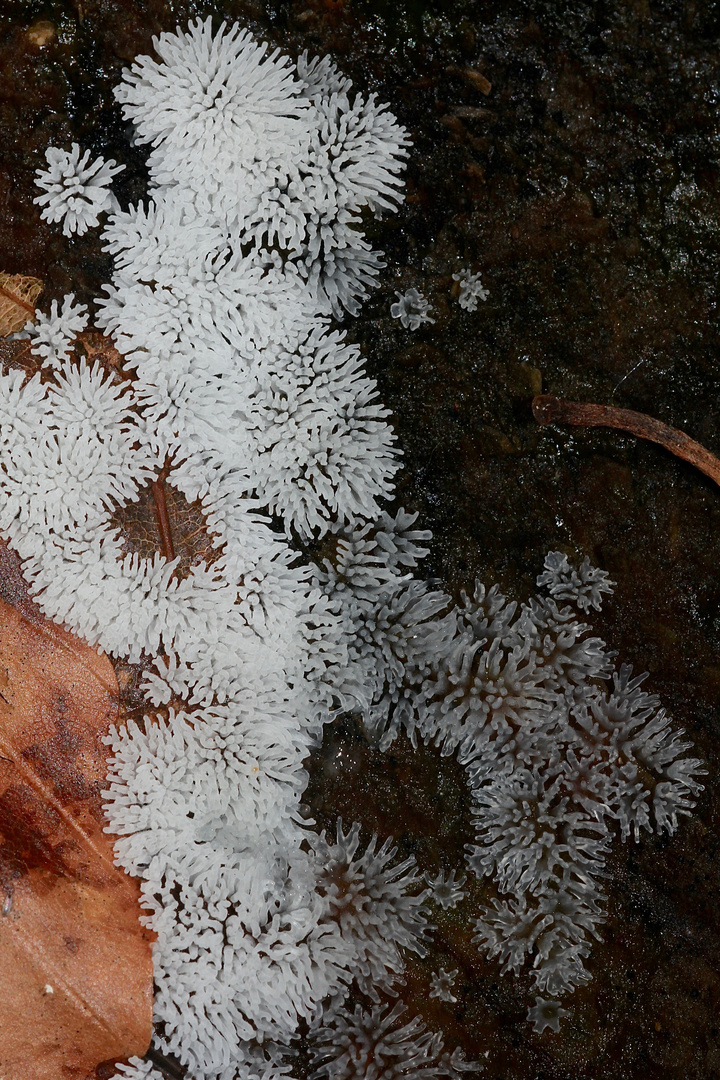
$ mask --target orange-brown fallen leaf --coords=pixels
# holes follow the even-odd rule
[[[12,600],[0,599],[0,1074],[1,1080],[85,1080],[96,1075],[97,1064],[146,1053],[152,1033],[152,995],[151,934],[139,925],[139,885],[113,864],[112,840],[103,832],[102,791],[106,771],[105,748],[101,739],[118,716],[118,686],[109,660],[39,615],[15,579],[7,553],[0,558],[0,595]]]
[[[11,275],[0,271],[0,337],[5,337],[22,329],[28,321],[34,318],[36,300],[43,288],[43,282],[36,278],[20,275]]]

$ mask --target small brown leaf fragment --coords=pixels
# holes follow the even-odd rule
[[[114,865],[112,840],[104,831],[102,793],[105,781],[107,750],[101,739],[118,719],[118,688],[110,660],[42,617],[32,618],[0,598],[0,899],[0,1077],[4,1080],[89,1080],[99,1063],[146,1053],[152,1032],[152,995],[151,934],[139,925],[139,884]]]
[[[151,483],[140,489],[134,501],[114,510],[111,519],[111,527],[119,529],[123,545],[122,554],[137,553],[140,557],[152,559],[158,551],[169,558],[178,557],[179,561],[175,571],[175,578],[184,579],[201,561],[210,566],[217,559],[221,549],[216,546],[216,539],[209,530],[201,502],[188,503],[185,497],[168,479],[163,482],[162,493],[172,545],[172,557],[160,524],[155,484]]]
[[[467,84],[480,91],[483,95],[488,96],[491,92],[492,88],[492,84],[481,72],[469,67],[459,67],[455,65],[449,65],[446,69],[447,73],[456,75],[462,77]]]
[[[99,361],[107,372],[113,372],[124,380],[131,379],[130,373],[122,368],[124,357],[116,348],[111,338],[104,335],[99,331],[91,328],[78,334],[74,344],[75,354],[80,357],[85,357],[90,364]]]
[[[27,322],[34,320],[35,308],[35,302],[43,289],[43,282],[36,278],[20,275],[11,275],[0,271],[0,337],[6,337],[21,330]]]
[[[477,89],[484,95],[487,96],[491,93],[492,85],[490,81],[481,73],[472,69],[466,69],[464,74],[467,81]]]
[[[56,37],[57,31],[55,25],[47,19],[38,19],[27,30],[27,39],[29,43],[40,48],[47,46]]]

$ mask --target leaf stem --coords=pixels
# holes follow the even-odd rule
[[[602,405],[561,400],[550,395],[538,395],[532,401],[533,416],[540,425],[561,424],[592,427],[601,426],[614,428],[660,445],[678,457],[693,465],[720,486],[720,461],[704,447],[684,433],[644,413]]]
[[[22,297],[0,286],[0,294],[16,304],[22,307],[31,314],[34,314],[36,309],[34,305],[29,303]]]
[[[175,556],[171,527],[166,503],[164,481],[170,468],[167,460],[156,481],[152,481],[152,489],[157,519],[162,545],[163,554],[170,563],[174,560]]]

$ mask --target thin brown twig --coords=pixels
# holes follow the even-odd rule
[[[167,459],[158,477],[152,484],[152,489],[157,519],[162,545],[163,554],[168,561],[173,562],[175,555],[172,534],[165,495],[164,481],[169,471],[169,463]]]
[[[683,432],[645,414],[636,411],[589,403],[581,403],[562,400],[549,395],[539,395],[532,400],[533,415],[540,425],[559,424],[592,427],[601,426],[614,428],[660,445],[678,457],[692,464],[720,486],[720,461],[704,447]]]

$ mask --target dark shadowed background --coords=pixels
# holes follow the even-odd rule
[[[720,453],[716,282],[720,265],[719,3],[701,2],[530,3],[471,0],[269,0],[265,3],[97,0],[45,4],[0,0],[0,270],[36,275],[46,282],[41,307],[70,291],[89,303],[111,272],[95,231],[69,241],[33,207],[33,175],[48,145],[79,144],[127,164],[114,189],[123,203],[143,197],[147,176],[111,93],[123,67],[151,47],[151,36],[197,15],[234,18],[295,56],[304,49],[331,54],[363,93],[376,92],[412,133],[406,201],[399,214],[367,227],[388,261],[379,288],[346,330],[359,342],[393,419],[405,457],[397,496],[435,536],[423,570],[458,595],[478,578],[524,600],[549,548],[590,559],[610,572],[618,590],[594,625],[626,661],[651,673],[647,683],[689,733],[710,772],[697,814],[673,838],[614,845],[607,921],[588,965],[594,980],[570,999],[560,1033],[534,1034],[524,1018],[531,999],[529,978],[505,976],[472,945],[473,910],[493,893],[488,883],[474,883],[457,910],[441,914],[432,954],[411,964],[402,997],[433,1026],[487,1064],[482,1076],[500,1080],[702,1080],[720,1077],[720,722],[720,576],[718,572],[720,489],[663,450],[614,432],[536,427],[529,404],[537,391],[637,409],[664,420]],[[353,719],[332,728],[312,764],[307,801],[319,825],[333,829],[338,816],[395,839],[427,872],[459,865],[472,834],[463,770],[427,747],[415,752],[402,738],[384,756],[367,745]],[[388,315],[395,290],[418,287],[430,300],[437,321],[411,334]],[[474,313],[463,312],[452,293],[452,274],[464,266],[481,272],[490,296]],[[459,969],[456,1006],[428,1000],[429,976],[441,966]]]

